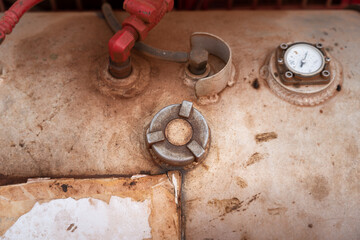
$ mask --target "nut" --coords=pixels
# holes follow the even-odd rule
[[[316,48],[320,49],[323,48],[323,44],[321,43],[317,43],[315,44]]]
[[[283,44],[279,44],[281,45],[279,46],[282,50],[286,50],[288,48],[288,44],[284,43],[281,43]]]
[[[132,70],[131,61],[130,56],[124,63],[120,64],[118,64],[112,61],[110,57],[109,60],[109,72],[114,78],[121,79],[128,77],[131,74]]]
[[[291,79],[293,77],[293,73],[291,71],[287,71],[286,73],[285,71],[285,76],[287,79]]]
[[[324,78],[328,78],[330,76],[330,72],[328,70],[324,70],[323,72],[322,70],[321,76]]]
[[[204,49],[199,48],[195,48],[190,51],[189,58],[189,69],[191,72],[192,73],[198,75],[202,74],[206,71],[206,67],[208,60],[208,52]]]

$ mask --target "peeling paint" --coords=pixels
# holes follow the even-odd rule
[[[142,202],[138,202],[128,198],[123,198],[112,196],[108,205],[106,202],[92,198],[84,198],[79,200],[75,200],[71,198],[53,200],[49,202],[41,204],[37,202],[31,210],[19,218],[16,222],[0,239],[3,240],[27,239],[31,240],[42,239],[130,239],[143,239],[152,237],[149,222],[150,210],[149,205],[151,200],[146,200]]]

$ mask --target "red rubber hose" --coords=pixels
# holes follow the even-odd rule
[[[24,13],[30,9],[37,4],[43,1],[44,0],[17,0],[9,9],[9,10],[5,12],[4,16],[0,19],[0,44],[2,43],[5,38],[6,34],[11,34],[12,30]]]

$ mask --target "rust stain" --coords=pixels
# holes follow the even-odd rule
[[[72,225],[71,223],[67,229],[67,231],[71,230],[73,228],[74,224],[72,222]]]
[[[319,175],[317,176],[308,177],[306,183],[306,187],[309,192],[310,195],[315,199],[320,201],[327,197],[329,194],[330,193],[328,180],[323,176]]]
[[[245,122],[245,126],[248,128],[253,128],[255,127],[255,123],[254,118],[251,114],[247,112],[245,118],[244,117]]]
[[[244,201],[240,201],[238,198],[234,197],[235,198],[227,199],[221,199],[223,200],[214,199],[208,202],[209,205],[212,205],[216,207],[221,211],[222,215],[227,215],[225,214],[229,213],[238,209],[242,206],[243,202]]]
[[[254,164],[262,160],[263,159],[263,155],[257,152],[253,154],[246,163],[245,166],[246,167]]]
[[[241,188],[246,188],[248,185],[246,181],[242,178],[240,177],[236,177],[236,184]]]
[[[283,207],[279,207],[275,208],[268,208],[267,211],[269,215],[283,215],[287,210],[287,208]]]
[[[247,210],[249,205],[260,197],[260,193],[257,193],[247,200],[240,201],[238,198],[234,197],[230,199],[224,199],[220,200],[218,199],[214,199],[210,201],[208,201],[208,205],[214,206],[215,207],[219,210],[220,214],[219,218],[220,217],[224,217],[227,214],[235,211],[238,212],[242,212]]]
[[[201,164],[201,165],[204,169],[208,171],[209,170],[209,166],[204,163]]]
[[[219,148],[215,146],[216,148],[216,162],[219,162],[220,160],[220,152]]]
[[[247,205],[251,205],[249,204],[251,203],[259,198],[260,194],[260,193],[253,195],[247,203]]]
[[[256,134],[255,137],[256,143],[266,142],[277,138],[278,137],[277,133],[273,132],[268,132],[266,133]]]

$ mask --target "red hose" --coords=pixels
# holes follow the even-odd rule
[[[11,34],[12,30],[24,13],[30,9],[37,4],[43,1],[44,0],[17,0],[9,9],[9,10],[5,12],[4,16],[0,19],[0,44],[5,38],[6,34]]]

